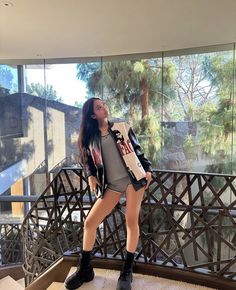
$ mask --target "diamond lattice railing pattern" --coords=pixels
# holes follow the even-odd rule
[[[225,278],[233,282],[236,277],[236,189],[235,182],[236,176],[204,173],[179,172],[167,171],[154,171],[153,178],[144,196],[140,216],[140,240],[137,250],[136,261],[156,265],[167,266],[195,272],[200,270],[208,275]],[[83,224],[88,213],[95,201],[95,197],[91,193],[86,179],[81,168],[63,168],[54,178],[28,213],[22,225],[24,253],[24,268],[27,278],[27,285],[35,279],[57,259],[67,252],[75,252],[80,250],[82,246]],[[99,257],[110,257],[119,259],[124,258],[126,239],[125,212],[125,198],[121,198],[120,202],[98,228],[94,250],[94,254]]]

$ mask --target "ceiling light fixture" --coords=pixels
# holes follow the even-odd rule
[[[8,1],[2,1],[0,2],[1,6],[8,7],[12,7],[13,5],[14,4]]]

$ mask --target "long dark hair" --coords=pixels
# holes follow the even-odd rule
[[[84,104],[82,108],[82,115],[80,128],[79,132],[78,143],[79,157],[79,161],[83,166],[85,161],[86,163],[86,151],[88,148],[90,141],[95,138],[99,136],[99,129],[97,120],[91,117],[94,113],[93,107],[95,99],[96,100],[101,100],[101,99],[97,97],[93,97],[93,98],[88,99]]]

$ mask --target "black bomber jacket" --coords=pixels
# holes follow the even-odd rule
[[[108,121],[108,130],[114,140],[126,168],[134,186],[135,190],[138,190],[147,184],[146,176],[146,172],[152,172],[151,163],[145,156],[137,139],[134,132],[130,126],[125,122],[112,122]],[[92,175],[96,177],[101,184],[101,188],[97,186],[96,196],[102,198],[107,187],[107,182],[102,158],[101,147],[101,134],[99,136],[90,141],[89,147],[86,149],[87,155],[87,160],[84,166],[85,173],[87,177]]]

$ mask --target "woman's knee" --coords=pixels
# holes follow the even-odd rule
[[[131,216],[126,216],[126,224],[128,228],[132,229],[136,229],[138,226],[138,217],[133,215]]]
[[[98,226],[95,220],[94,220],[90,218],[86,218],[84,222],[84,230],[96,230]]]

